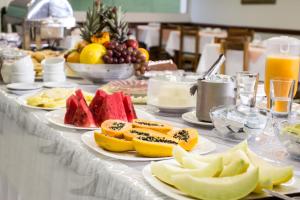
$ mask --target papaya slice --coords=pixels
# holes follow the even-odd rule
[[[124,140],[125,139],[131,141],[136,137],[141,136],[162,136],[163,138],[164,134],[148,129],[142,128],[132,128],[130,129],[129,129],[123,133]]]
[[[133,122],[133,128],[144,128],[149,129],[163,133],[166,133],[172,130],[172,126],[169,125],[164,123],[153,121],[142,119],[134,119]]]
[[[179,142],[178,144],[187,151],[189,151],[191,150],[197,145],[198,141],[198,132],[196,129],[190,128],[184,128],[186,129],[174,130],[173,130],[167,133],[167,135],[169,135],[174,138],[178,140]]]
[[[106,120],[101,124],[101,128],[102,132],[103,133],[112,137],[116,137],[119,138],[123,137],[123,133],[131,128],[131,124],[120,120]]]
[[[170,136],[165,135],[163,136],[139,136],[135,137],[132,141],[135,149],[138,155],[146,157],[168,157],[172,156],[172,152],[174,147],[178,144],[178,141]]]
[[[97,145],[102,148],[109,151],[116,152],[124,152],[134,150],[133,143],[132,141],[125,141],[127,140],[117,138],[95,131],[94,134],[94,138]]]

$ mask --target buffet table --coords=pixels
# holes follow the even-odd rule
[[[46,111],[36,110],[25,108],[18,104],[16,96],[11,94],[6,93],[4,84],[0,88],[0,200],[30,200],[41,199],[45,200],[72,199],[84,200],[105,199],[139,200],[144,199],[169,199],[146,183],[142,175],[142,168],[150,162],[138,162],[120,161],[106,157],[89,150],[80,140],[82,132],[65,129],[50,125],[45,118]],[[277,147],[270,143],[262,140],[262,143],[249,146],[260,153],[269,153],[270,157],[273,157],[272,151],[277,158]],[[221,152],[235,144],[220,141],[212,137],[207,137],[217,144],[217,151]],[[159,120],[168,121],[175,126],[183,126],[183,121],[178,117],[163,117],[155,116]],[[211,129],[202,128],[198,131],[201,135],[208,136],[211,134]],[[289,163],[295,165],[295,174],[299,174],[300,166],[299,162],[291,161]],[[95,91],[96,87],[91,85],[87,87],[89,91]],[[260,146],[266,147],[273,145],[272,149],[268,148],[257,148]],[[145,106],[136,106],[140,109],[145,109]],[[80,86],[84,89],[88,86]]]

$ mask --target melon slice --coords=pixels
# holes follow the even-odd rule
[[[131,98],[130,96],[125,96],[127,95],[123,96],[123,102],[125,110],[127,117],[128,122],[132,122],[133,120],[137,118],[137,117],[134,107],[132,103]]]
[[[64,121],[65,124],[73,124],[73,119],[76,111],[78,107],[78,101],[76,96],[75,95],[71,95],[67,100],[66,105],[66,109],[67,109],[65,114]]]
[[[101,109],[103,102],[107,95],[103,90],[97,90],[95,95],[89,106],[89,108],[92,113],[96,124],[101,125],[102,119]]]
[[[174,175],[182,174],[186,174],[190,175],[194,177],[211,177],[215,175],[216,171],[217,170],[213,171],[214,167],[215,166],[207,165],[205,167],[197,169],[188,169],[182,168],[178,166],[168,164],[161,162],[151,162],[151,170],[152,174],[162,181],[167,183],[168,184],[173,185],[171,177]]]
[[[73,125],[80,127],[96,127],[92,114],[89,109],[84,99],[80,99],[79,104],[78,102],[78,107],[74,115],[73,121]]]
[[[250,159],[255,166],[259,167],[259,172],[261,176],[260,179],[264,180],[266,182],[267,178],[271,179],[273,185],[280,185],[280,184],[288,182],[293,176],[293,168],[292,166],[288,166],[282,167],[274,166],[269,163],[258,156],[253,152],[252,152],[249,148],[247,152]]]
[[[103,121],[111,119],[116,119],[124,121],[128,122],[127,121],[127,116],[124,108],[123,101],[123,97],[121,93],[115,93],[111,95],[107,95],[102,104],[100,112],[102,116],[101,118],[100,125]]]
[[[246,196],[252,192],[255,188],[257,184],[259,175],[258,168],[250,167],[247,172],[240,175],[235,176],[231,177],[227,177],[199,178],[192,177],[191,175],[184,174],[176,175],[172,176],[172,182],[178,189],[191,196],[205,200],[231,200],[240,199]]]

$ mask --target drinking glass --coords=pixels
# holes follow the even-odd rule
[[[258,84],[258,80],[259,76],[258,73],[253,73],[245,71],[246,72],[241,72],[237,73],[237,79],[236,77],[237,87],[237,100],[238,110],[242,111],[243,110],[245,111],[255,107],[256,100],[256,96]]]
[[[273,119],[285,119],[289,117],[291,113],[292,109],[292,105],[294,93],[295,85],[295,80],[291,79],[272,79],[270,82],[270,111]]]

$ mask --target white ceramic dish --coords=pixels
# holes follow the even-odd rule
[[[30,72],[20,73],[12,73],[10,78],[10,82],[13,83],[33,83],[35,78],[35,72],[33,71],[28,71]]]
[[[49,73],[51,72],[53,73],[57,72],[55,73],[60,73],[64,71],[64,67],[65,59],[63,58],[57,57],[53,57],[51,58],[47,58],[43,60],[41,64],[42,64],[43,70],[45,72]]]
[[[29,98],[29,97],[34,95],[38,92],[36,91],[33,93],[29,93],[21,96],[17,98],[17,100],[19,103],[21,105],[27,108],[41,110],[51,111],[60,109],[65,107],[66,106],[61,107],[51,108],[47,108],[41,107],[31,106],[27,104],[27,98]]]
[[[119,153],[107,151],[97,146],[97,145],[94,139],[94,134],[93,130],[88,132],[84,133],[81,137],[82,142],[88,146],[90,148],[96,152],[108,157],[121,160],[132,161],[148,161],[161,160],[170,159],[173,157],[163,157],[155,158],[139,157],[134,151],[130,152],[125,152]],[[205,154],[213,151],[216,149],[216,145],[212,142],[211,141],[206,139],[207,138],[200,137],[199,142],[195,149],[192,152],[196,154]]]
[[[56,110],[46,113],[46,115],[45,115],[47,119],[50,123],[60,127],[77,130],[95,130],[100,128],[98,127],[77,127],[72,125],[66,124],[64,124],[64,118],[66,110],[64,109],[58,109],[60,110]],[[146,112],[139,109],[135,109],[138,118],[141,118],[149,120],[155,120],[154,116]]]
[[[66,80],[66,76],[64,72],[63,71],[61,72],[44,72],[43,75],[43,81],[46,82],[65,82]]]
[[[12,64],[11,68],[11,72],[14,73],[25,73],[29,71],[33,71],[34,70],[34,66],[32,61],[31,56],[27,55],[29,56],[26,56],[14,62],[14,64]]]
[[[166,195],[177,200],[194,200],[197,198],[190,197],[177,189],[159,180],[159,179],[152,175],[151,171],[150,164],[149,164],[144,167],[144,168],[142,172],[143,176],[148,183],[157,190]],[[274,191],[278,192],[282,194],[288,194],[299,193],[300,191],[300,181],[299,177],[294,176],[292,180],[285,184],[281,184],[283,186],[274,188]],[[259,195],[251,194],[245,199],[258,199],[269,196],[264,193]],[[172,159],[172,160],[159,161],[161,162],[165,162],[172,165],[177,165],[176,161]]]
[[[187,122],[193,124],[201,126],[209,127],[213,127],[213,123],[211,122],[199,121],[196,116],[196,112],[195,111],[191,111],[186,113],[185,112],[182,116],[182,119]]]
[[[22,90],[20,91],[29,90],[34,90],[41,89],[42,87],[42,85],[37,83],[14,83],[6,85],[6,88],[10,90]]]
[[[8,93],[20,96],[28,94],[33,94],[38,92],[42,90],[41,89],[31,90],[14,90],[6,89],[6,90]]]
[[[75,88],[79,85],[78,84],[70,82],[46,82],[42,85],[46,88]]]

